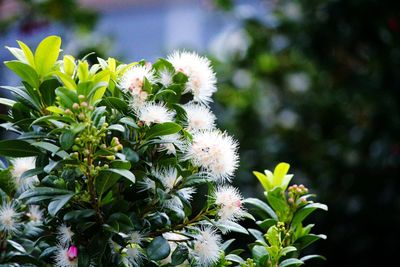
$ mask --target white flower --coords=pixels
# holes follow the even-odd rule
[[[38,205],[31,205],[29,206],[29,210],[27,214],[27,215],[30,219],[33,222],[37,223],[41,223],[43,220],[43,212]]]
[[[162,104],[155,103],[151,102],[153,103],[146,103],[138,110],[137,111],[137,115],[139,119],[139,120],[143,121],[145,125],[149,126],[154,123],[159,123],[172,122],[174,117],[174,113],[170,111]]]
[[[138,231],[134,231],[129,234],[129,242],[132,244],[141,245],[143,240],[144,240],[144,235]]]
[[[141,266],[142,260],[144,256],[144,255],[141,250],[140,246],[136,245],[127,245],[129,246],[122,251],[124,251],[126,255],[124,259],[124,264],[126,264],[128,266]]]
[[[183,198],[188,201],[192,200],[193,194],[197,193],[196,192],[196,188],[192,187],[185,187],[187,188],[183,188],[179,190],[178,191],[178,192],[182,198]]]
[[[144,66],[140,65],[135,65],[127,70],[123,75],[120,80],[119,85],[124,91],[129,92],[132,98],[131,101],[131,106],[135,109],[139,108],[143,105],[146,100],[148,96],[147,92],[143,90],[143,87],[145,78],[151,83],[155,81],[154,70],[148,65]]]
[[[177,151],[177,149],[182,150],[184,149],[184,141],[183,141],[181,136],[177,133],[175,134],[160,136],[161,143],[159,149],[157,150],[162,151],[166,151],[166,154],[169,155],[176,155]]]
[[[219,181],[230,180],[234,173],[238,165],[237,142],[231,137],[225,133],[215,130],[213,131],[204,131],[198,132],[193,135],[193,141],[192,145],[188,147],[185,157],[191,160],[194,165],[202,168],[202,170],[208,172],[215,180]]]
[[[16,158],[11,160],[11,163],[13,166],[11,170],[11,174],[14,179],[14,183],[17,190],[17,194],[20,194],[25,191],[31,188],[36,184],[39,182],[39,181],[36,175],[35,176],[22,178],[23,173],[29,170],[35,169],[35,164],[36,158],[34,157],[26,157],[22,158]]]
[[[211,101],[212,94],[217,91],[216,84],[216,77],[210,62],[207,58],[199,56],[198,54],[191,52],[181,51],[183,52],[176,51],[168,56],[167,60],[174,66],[175,70],[184,74],[188,76],[188,81],[186,84],[185,92],[191,92],[194,97],[194,101],[206,104]]]
[[[220,254],[221,237],[216,233],[216,230],[209,227],[203,228],[200,232],[200,234],[195,237],[193,253],[197,261],[200,266],[210,266],[218,262]]]
[[[165,87],[167,87],[172,84],[173,80],[173,73],[167,69],[165,68],[160,71],[159,72],[159,78],[158,76],[157,81],[163,85]]]
[[[62,224],[62,225],[58,227],[57,232],[57,238],[60,243],[64,246],[67,246],[71,241],[72,243],[72,238],[74,234],[71,230],[71,227],[68,227],[64,224]]]
[[[120,87],[125,90],[130,92],[135,95],[141,92],[143,88],[144,79],[146,78],[149,82],[154,82],[155,80],[154,71],[151,67],[150,65],[143,66],[138,64],[132,67],[125,71],[119,82]]]
[[[138,182],[138,186],[140,190],[139,192],[146,191],[146,190],[150,190],[154,191],[156,189],[156,185],[154,181],[151,179],[147,177],[144,177],[143,180]]]
[[[70,256],[68,254],[68,248],[67,248],[62,245],[58,245],[56,250],[54,259],[55,261],[55,266],[58,267],[77,267],[78,265],[78,259],[76,258],[70,258]]]
[[[166,167],[168,168],[154,169],[152,170],[151,174],[159,180],[168,191],[171,191],[175,186],[182,178],[180,175],[178,178],[178,173],[176,168],[172,167]]]
[[[19,225],[18,221],[19,219],[19,215],[16,211],[14,205],[11,203],[3,203],[3,204],[0,208],[0,232],[12,233],[16,232]]]
[[[187,119],[187,130],[190,132],[195,132],[201,130],[210,130],[215,128],[215,122],[216,118],[214,114],[207,107],[192,103],[183,106],[184,110],[186,111]]]
[[[215,204],[219,206],[218,216],[220,221],[236,221],[242,217],[244,213],[243,207],[242,203],[243,199],[241,195],[237,189],[231,186],[221,186],[216,189],[215,195]]]

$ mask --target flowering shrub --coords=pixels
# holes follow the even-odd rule
[[[177,52],[152,64],[144,61],[127,64],[121,63],[112,58],[106,60],[98,58],[99,63],[91,66],[85,59],[77,60],[69,54],[58,61],[61,43],[60,37],[51,36],[41,41],[34,54],[23,42],[18,42],[21,48],[8,48],[17,60],[5,62],[6,66],[21,77],[23,86],[4,88],[14,93],[16,100],[1,98],[0,103],[10,107],[9,115],[1,117],[7,121],[1,126],[17,134],[17,138],[0,142],[0,153],[9,162],[0,165],[0,263],[19,266],[225,266],[229,265],[258,266],[275,266],[283,255],[296,250],[287,246],[298,237],[307,234],[310,228],[301,228],[301,218],[294,224],[291,217],[296,210],[309,207],[307,198],[297,191],[289,192],[290,212],[270,202],[275,211],[268,207],[272,222],[261,224],[263,229],[278,224],[279,233],[291,234],[292,228],[285,228],[294,225],[299,233],[276,249],[267,236],[268,243],[258,240],[251,252],[265,245],[266,265],[255,255],[245,263],[236,251],[226,252],[231,240],[224,242],[221,235],[231,231],[247,234],[247,230],[236,222],[245,217],[253,218],[243,206],[245,202],[238,190],[229,184],[238,165],[237,142],[226,133],[215,128],[215,117],[208,107],[216,88],[215,75],[207,59],[190,52]],[[273,180],[259,178],[266,187],[268,202],[273,195],[280,196],[291,179],[281,177],[286,184],[283,188]],[[273,252],[282,248],[287,252],[276,256]],[[248,199],[247,204],[258,206],[254,199]],[[260,233],[253,229],[251,233],[259,237]]]

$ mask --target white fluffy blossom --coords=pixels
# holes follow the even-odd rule
[[[175,134],[160,136],[161,143],[159,147],[159,151],[166,151],[166,154],[169,155],[176,155],[177,151],[177,149],[182,150],[184,149],[184,145],[185,143],[182,138],[178,133],[175,133]]]
[[[3,203],[3,204],[0,208],[0,232],[12,233],[16,232],[19,225],[18,221],[19,219],[19,215],[15,209],[14,205],[11,203]]]
[[[182,178],[180,175],[178,178],[178,173],[176,168],[172,167],[166,167],[168,168],[153,169],[152,171],[152,175],[158,179],[168,191],[171,191]]]
[[[227,221],[236,221],[242,217],[244,213],[243,207],[242,203],[243,199],[239,191],[235,188],[231,186],[221,186],[216,189],[215,195],[215,204],[219,206],[218,215],[220,222]]]
[[[27,215],[31,221],[37,223],[41,223],[43,220],[43,212],[38,205],[31,205],[29,206],[29,210],[27,214]]]
[[[192,187],[185,187],[187,188],[183,188],[179,190],[178,191],[178,192],[182,198],[183,198],[188,201],[192,200],[193,196],[196,192],[196,188]]]
[[[138,231],[134,231],[129,234],[129,243],[139,245],[141,245],[144,239],[144,235],[140,232]]]
[[[216,118],[214,114],[212,113],[210,109],[204,106],[192,103],[183,106],[187,116],[187,130],[190,132],[195,132],[201,130],[210,130],[215,128],[215,122]]]
[[[68,227],[64,224],[63,224],[57,228],[57,238],[61,245],[66,246],[72,242],[72,238],[74,234],[71,230],[71,227]]]
[[[193,253],[196,258],[197,263],[201,266],[210,266],[216,263],[219,259],[220,253],[221,237],[216,232],[216,230],[209,227],[201,229],[199,234],[195,237]]]
[[[216,84],[216,76],[211,66],[210,62],[207,58],[199,56],[198,54],[191,52],[181,51],[176,51],[169,55],[167,59],[174,66],[175,70],[184,74],[188,76],[188,81],[186,84],[185,92],[191,92],[194,97],[194,101],[206,104],[211,101],[212,94],[217,91]]]
[[[173,73],[167,69],[165,68],[161,70],[160,69],[159,74],[157,80],[157,82],[161,83],[164,87],[167,87],[172,84],[173,80]]]
[[[194,165],[202,168],[202,170],[208,172],[215,180],[219,181],[230,180],[234,173],[238,165],[238,156],[237,152],[238,146],[236,141],[230,136],[225,133],[216,130],[212,131],[203,131],[193,134],[193,143],[188,148],[185,157],[191,160]]]
[[[58,245],[56,250],[54,259],[55,261],[55,266],[58,267],[77,267],[78,265],[78,259],[76,258],[72,258],[70,257],[68,252],[68,248],[63,246],[64,245]]]
[[[147,177],[144,177],[143,180],[138,182],[138,186],[140,190],[139,192],[143,191],[150,190],[154,191],[156,189],[156,185],[154,181],[151,179]]]
[[[145,78],[150,82],[155,82],[154,70],[148,65],[144,66],[140,65],[135,65],[127,70],[120,79],[119,84],[124,91],[129,92],[132,98],[131,101],[131,106],[136,109],[143,105],[146,100],[148,96],[147,92],[143,90],[143,87]]]
[[[139,119],[139,120],[143,121],[145,125],[149,126],[154,123],[159,123],[172,122],[174,117],[174,113],[166,108],[165,105],[157,103],[151,102],[147,102],[149,103],[145,103],[141,108],[137,110],[137,115]]]
[[[124,258],[124,264],[128,266],[141,266],[142,261],[144,257],[144,255],[142,251],[141,252],[141,247],[138,245],[128,245],[128,247],[123,250],[126,256]]]
[[[35,176],[22,178],[23,173],[29,170],[35,169],[35,164],[36,158],[34,157],[25,157],[23,158],[16,158],[11,160],[12,167],[11,172],[12,176],[14,180],[13,181],[17,190],[17,194],[20,194],[28,189],[32,188],[33,186],[39,182],[39,181],[36,175]]]

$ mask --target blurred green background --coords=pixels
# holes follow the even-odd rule
[[[94,50],[99,56],[115,56],[127,61],[146,59],[153,60],[175,49],[184,48],[208,55],[213,60],[219,79],[219,88],[212,108],[217,114],[219,126],[235,136],[240,142],[241,165],[234,182],[246,196],[261,196],[261,189],[250,171],[269,169],[282,160],[291,163],[296,183],[304,183],[319,195],[319,200],[329,206],[329,213],[320,213],[312,218],[317,224],[315,232],[327,234],[329,238],[310,249],[326,256],[329,261],[312,263],[308,266],[382,266],[386,259],[395,258],[398,246],[400,218],[399,170],[400,146],[400,2],[385,0],[270,0],[264,1],[196,0],[144,0],[140,1],[118,0],[66,0],[0,0],[0,47],[15,45],[16,38],[35,46],[45,35],[54,34],[63,36],[65,52],[82,56]],[[0,85],[18,84],[18,80],[2,65],[0,69]],[[0,50],[1,61],[12,58],[4,48]]]

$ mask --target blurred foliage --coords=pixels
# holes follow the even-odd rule
[[[400,2],[393,1],[355,0],[312,0],[294,1],[273,1],[271,15],[265,9],[265,16],[250,16],[241,20],[239,29],[223,43],[217,71],[221,85],[216,98],[225,114],[219,122],[239,139],[241,146],[241,172],[237,180],[243,190],[254,191],[255,184],[251,184],[250,171],[285,160],[291,162],[296,171],[321,196],[321,200],[331,207],[329,215],[317,220],[322,220],[318,230],[328,234],[329,240],[322,245],[329,266],[373,266],[395,253],[399,231],[394,226],[388,236],[381,233],[385,226],[400,224],[400,198],[397,193],[400,153],[400,102],[399,88],[400,82]],[[233,6],[232,13],[238,9]]]
[[[93,28],[97,19],[97,14],[90,9],[86,9],[81,6],[77,0],[65,0],[61,1],[57,0],[16,0],[13,4],[17,7],[18,11],[17,12],[8,14],[0,19],[0,33],[4,33],[16,24],[19,31],[27,34],[31,33],[38,28],[45,26],[52,22],[57,22],[69,27],[79,27],[85,30],[89,30]],[[5,8],[6,4],[5,1],[0,1],[0,7]]]

